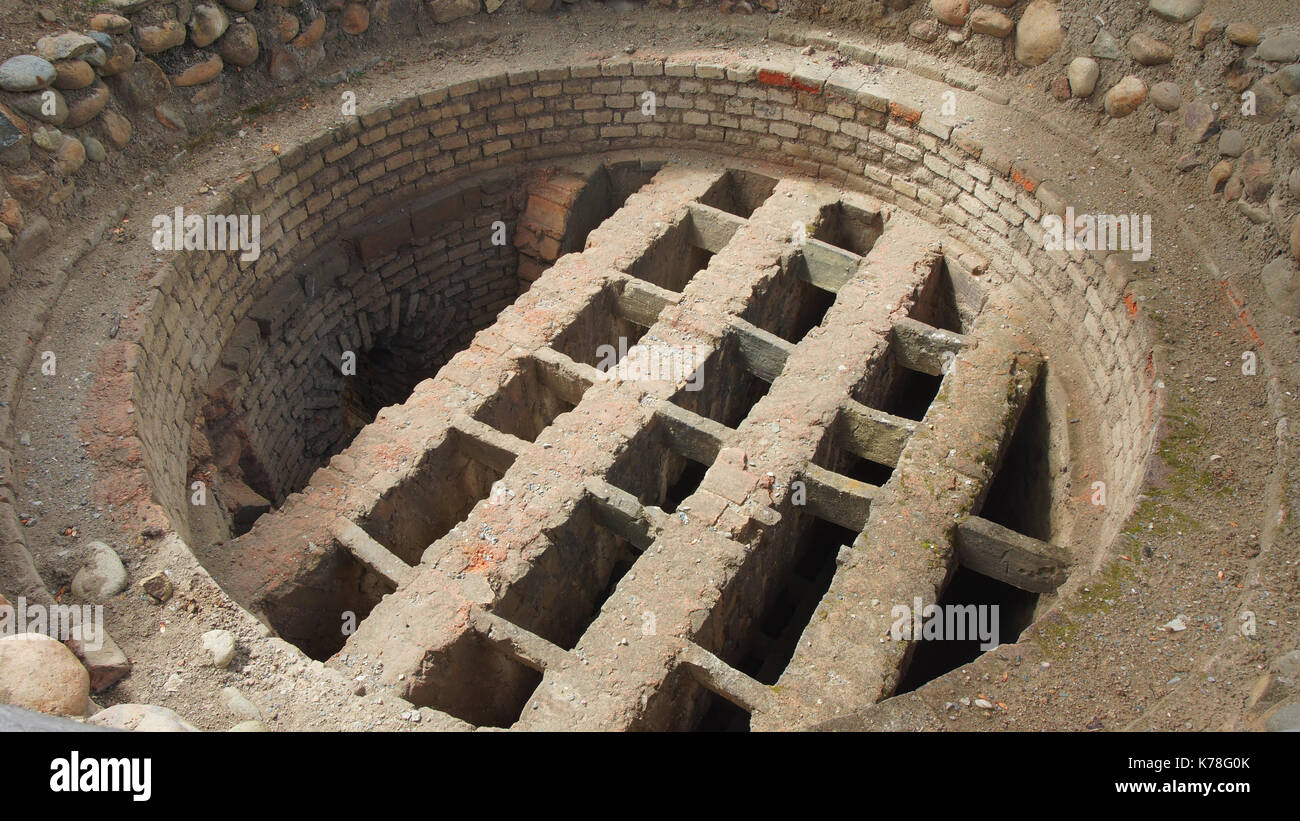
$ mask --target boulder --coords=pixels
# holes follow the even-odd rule
[[[1162,65],[1173,60],[1173,50],[1171,46],[1143,32],[1138,32],[1131,36],[1128,42],[1128,50],[1131,56],[1139,63],[1146,66]]]
[[[971,17],[972,31],[1001,39],[1008,37],[1014,29],[1015,23],[1008,17],[1001,13],[985,7],[979,7]]]
[[[44,122],[60,126],[68,117],[68,106],[65,98],[58,90],[47,89],[40,92],[17,96],[12,99],[12,104],[14,108],[32,118]]]
[[[121,150],[128,144],[132,135],[132,126],[129,120],[116,112],[110,110],[104,111],[98,122],[101,134],[115,150]]]
[[[190,40],[195,46],[204,47],[216,41],[228,29],[230,22],[229,17],[225,10],[216,4],[206,3],[195,7],[187,24]]]
[[[117,14],[102,13],[91,16],[90,25],[93,30],[110,34],[123,34],[131,30],[131,21],[127,18]]]
[[[169,19],[157,23],[136,27],[136,34],[140,52],[147,55],[158,53],[180,45],[186,40],[186,29],[177,20]]]
[[[233,23],[218,43],[219,51],[223,61],[234,66],[245,67],[253,64],[257,59],[260,51],[256,30],[252,23]]]
[[[37,41],[35,49],[37,56],[51,62],[76,58],[96,47],[97,43],[94,39],[86,35],[69,31],[61,34],[44,36]]]
[[[131,108],[141,110],[149,108],[167,96],[172,86],[166,75],[158,65],[148,58],[141,58],[121,74],[111,77],[109,83],[116,95]]]
[[[201,638],[203,647],[210,655],[213,665],[220,668],[227,667],[235,654],[236,646],[235,637],[230,631],[218,629],[205,632]]]
[[[1065,32],[1061,25],[1059,13],[1055,5],[1047,0],[1032,0],[1025,10],[1016,29],[1015,52],[1015,59],[1022,64],[1028,66],[1036,66],[1042,64],[1058,50],[1064,40]]]
[[[51,85],[57,77],[57,72],[50,62],[34,55],[18,55],[0,63],[0,89],[13,92],[23,92],[43,89]]]
[[[931,7],[936,19],[948,26],[963,26],[969,13],[969,0],[931,0]]]
[[[87,87],[95,81],[95,72],[89,63],[79,59],[60,61],[55,64],[56,78],[53,83],[54,88],[62,90],[73,90]]]
[[[480,9],[480,0],[431,0],[428,4],[429,9],[437,23],[446,23],[476,14]]]
[[[1178,23],[1186,22],[1201,13],[1205,5],[1205,0],[1149,0],[1148,6],[1151,11],[1163,19]]]
[[[1145,83],[1138,77],[1129,74],[1107,92],[1104,99],[1104,109],[1107,114],[1115,118],[1125,117],[1133,113],[1147,97],[1147,88]]]
[[[68,104],[68,117],[63,125],[68,128],[76,128],[90,122],[104,110],[111,98],[109,90],[103,82],[97,81],[91,88],[67,94]]]
[[[1156,83],[1151,87],[1149,96],[1153,104],[1162,111],[1169,112],[1178,110],[1182,104],[1182,94],[1180,86],[1176,82],[1168,81]]]
[[[54,160],[56,168],[65,176],[71,176],[83,167],[86,161],[86,155],[84,147],[80,140],[70,135],[64,135],[62,142],[55,154]]]
[[[344,7],[341,18],[341,27],[346,34],[359,35],[368,29],[370,21],[370,13],[366,6],[359,3],[351,2]]]
[[[128,731],[149,732],[198,732],[199,730],[187,722],[174,711],[164,707],[140,704],[118,704],[104,709],[88,719],[86,723],[96,726]]]
[[[127,584],[127,572],[121,560],[115,551],[102,541],[90,541],[83,549],[86,555],[85,563],[74,576],[71,586],[72,593],[82,600],[99,602],[116,595],[124,590]]]
[[[1072,60],[1067,69],[1067,75],[1073,96],[1081,98],[1089,97],[1095,89],[1100,77],[1100,67],[1095,59],[1080,56]]]
[[[43,634],[25,633],[0,638],[0,702],[54,715],[82,716],[89,705],[90,676],[71,650],[58,641]]]
[[[189,87],[209,83],[219,76],[224,66],[222,58],[219,54],[211,54],[207,59],[189,67],[171,78],[172,85],[176,87]]]

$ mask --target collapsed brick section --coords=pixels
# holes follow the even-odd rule
[[[609,233],[648,241],[600,251],[602,228],[592,232],[592,254],[560,258],[548,277],[557,287],[528,294],[433,381],[420,386],[405,405],[385,410],[303,490],[208,565],[239,600],[265,612],[280,631],[323,658],[341,638],[314,613],[378,608],[351,640],[357,648],[383,647],[388,670],[408,676],[411,697],[483,723],[513,722],[542,670],[547,674],[520,726],[646,726],[689,725],[713,712],[707,693],[719,694],[758,716],[797,715],[739,669],[762,641],[734,644],[702,624],[730,625],[726,602],[763,602],[764,594],[724,596],[723,585],[769,584],[763,572],[740,573],[763,544],[795,544],[763,535],[786,526],[787,483],[805,481],[816,517],[854,531],[872,515],[872,483],[843,476],[844,427],[869,431],[855,448],[886,461],[913,419],[868,405],[877,395],[910,395],[894,377],[926,372],[950,340],[899,320],[872,326],[878,342],[860,362],[843,364],[860,377],[808,420],[768,419],[769,435],[817,445],[757,474],[747,468],[756,451],[732,443],[784,401],[778,388],[791,357],[813,349],[860,272],[854,258],[886,254],[884,222],[859,204],[837,212],[833,194],[803,213],[774,210],[784,224],[767,223],[763,208],[791,191],[779,187],[750,215],[711,202],[712,184],[667,198],[678,208],[645,225],[610,220]],[[1102,447],[1130,491],[1149,436],[1151,372],[1142,367],[1146,330],[1123,309],[1128,284],[1082,253],[1066,261],[1037,250],[1043,185],[1015,187],[1012,161],[930,115],[889,118],[888,91],[850,69],[829,74],[782,66],[762,70],[801,79],[789,84],[755,84],[756,66],[614,59],[598,65],[501,75],[404,101],[283,156],[236,190],[237,205],[263,210],[271,224],[263,260],[242,270],[221,256],[195,254],[183,261],[187,283],[233,278],[225,293],[197,289],[192,302],[172,277],[162,276],[135,372],[143,450],[163,504],[175,520],[184,507],[176,455],[196,384],[203,384],[214,353],[203,340],[227,338],[229,329],[190,335],[188,323],[220,322],[257,282],[273,280],[330,235],[327,226],[345,210],[512,164],[543,161],[582,145],[592,150],[678,144],[755,158],[779,155],[790,170],[870,192],[944,228],[947,237],[994,250],[997,273],[1036,307],[1092,329],[1082,353],[1104,402],[1115,400]],[[714,574],[702,592],[693,573],[672,583],[689,612],[655,612],[657,651],[600,661],[637,691],[606,695],[582,684],[574,659],[593,659],[591,647],[644,616],[616,593],[576,641],[583,615],[560,630],[503,607],[513,584],[526,577],[571,520],[586,515],[641,555],[621,586],[645,580],[646,567],[676,574],[664,553],[685,543]],[[604,339],[640,332],[653,345],[702,345],[721,370],[738,368],[772,387],[743,387],[744,402],[691,396],[679,386],[614,385],[593,365],[544,346],[594,304],[606,305]],[[430,527],[393,547],[378,525],[426,454],[440,447],[485,471],[453,513],[474,506],[432,546],[418,547]],[[678,501],[672,518],[603,478],[642,435],[659,442],[645,451],[664,482],[678,483],[676,459],[708,466],[698,491]],[[951,242],[946,275],[931,258],[905,302],[930,306],[911,318],[928,327],[967,332],[978,309],[967,296],[945,307],[921,296],[936,271],[955,280],[944,292],[961,293],[967,273],[984,273],[989,262]],[[547,386],[516,428],[488,400],[515,378]],[[665,118],[651,123],[609,97],[649,88],[668,97]],[[493,105],[536,120],[534,129],[508,137],[490,134],[477,112]],[[759,254],[761,225],[786,244],[796,219],[811,227],[803,254]],[[478,705],[471,681],[498,668],[502,656],[511,660],[500,696]],[[684,259],[635,271],[630,268],[671,231]],[[886,692],[902,662],[885,656],[861,680]],[[568,441],[581,441],[605,456],[574,466]],[[897,462],[882,486],[905,487],[906,469]],[[775,577],[798,560],[773,547]],[[611,542],[609,583],[628,554]],[[911,415],[928,418],[945,400],[943,392]],[[826,685],[791,687],[795,703]],[[334,586],[331,567],[343,568],[352,582]],[[781,676],[796,677],[808,666],[796,658]],[[390,641],[376,624],[404,625]],[[483,530],[489,507],[505,519]],[[728,256],[754,253],[735,271]],[[748,219],[731,226],[714,211]],[[754,500],[758,491],[774,493],[771,505]],[[637,349],[621,369],[647,355]],[[499,473],[500,494],[486,481]],[[766,614],[738,616],[745,625]]]

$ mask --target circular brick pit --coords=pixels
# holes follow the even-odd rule
[[[946,87],[899,73],[667,58],[614,60],[488,75],[385,104],[280,155],[231,188],[210,213],[262,215],[261,257],[250,263],[223,252],[175,255],[146,306],[131,382],[140,445],[155,500],[225,590],[312,658],[379,653],[407,699],[473,725],[594,727],[799,726],[916,686],[953,660],[911,658],[903,643],[880,643],[894,601],[942,601],[946,590],[1003,603],[1017,632],[1116,533],[1134,503],[1158,413],[1150,339],[1118,257],[1044,252],[1039,219],[1066,204],[1042,171],[913,100]],[[633,346],[620,369],[658,352],[695,355],[677,381],[605,378],[599,346]],[[1066,464],[1108,483],[1106,513],[1076,518]],[[198,510],[188,500],[192,481],[206,481],[221,504]],[[829,663],[853,686],[833,689],[809,673]],[[337,629],[345,611],[361,620],[350,638]],[[652,117],[637,102],[647,90],[660,102]]]

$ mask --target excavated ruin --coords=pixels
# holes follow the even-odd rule
[[[493,36],[440,43],[467,56],[454,66],[416,58],[363,76],[349,67],[392,42],[374,27],[308,60],[315,42],[272,50],[268,72],[338,67],[340,81],[267,114],[244,112],[237,137],[217,124],[189,126],[193,141],[77,248],[55,233],[42,265],[64,265],[14,370],[4,424],[62,387],[41,381],[42,352],[64,350],[68,322],[98,303],[95,275],[122,254],[112,335],[67,358],[84,400],[45,417],[19,417],[24,430],[43,425],[35,447],[53,455],[59,430],[74,430],[90,497],[71,533],[10,527],[0,594],[46,600],[68,582],[67,549],[93,537],[119,548],[132,584],[108,603],[109,652],[74,645],[102,705],[148,703],[176,708],[187,720],[214,729],[233,715],[291,729],[783,730],[1048,726],[995,695],[997,676],[1041,697],[1031,675],[1080,677],[1113,691],[1095,653],[1074,654],[1089,626],[1106,622],[1108,607],[1143,588],[1177,590],[1168,577],[1143,581],[1129,568],[1150,561],[1185,533],[1187,516],[1150,507],[1170,487],[1185,508],[1221,503],[1216,462],[1259,452],[1248,485],[1265,506],[1239,517],[1255,536],[1221,595],[1276,586],[1265,659],[1295,648],[1289,592],[1263,579],[1290,556],[1285,410],[1296,343],[1285,310],[1214,260],[1229,232],[1213,214],[1185,213],[1143,157],[1111,157],[1118,131],[1073,129],[1057,115],[1015,103],[1004,78],[914,50],[930,3],[881,6],[904,40],[870,40],[853,21],[748,18],[732,48],[676,42],[671,11],[656,46],[597,51],[537,43],[532,51],[476,58]],[[1239,387],[1256,437],[1211,461],[1174,450],[1220,379],[1231,381],[1241,348],[1270,375]],[[155,214],[258,215],[257,254],[147,247]],[[1126,248],[1054,248],[1050,219],[1070,213],[1149,214],[1156,263]],[[997,608],[993,642],[913,640],[894,631],[899,607]],[[1215,318],[1216,338],[1196,340],[1170,320],[1174,282],[1196,282],[1196,303]],[[40,498],[39,456],[13,456],[4,499],[6,521]],[[1228,634],[1198,636],[1238,673],[1260,658],[1235,631],[1240,602],[1213,616]],[[1117,666],[1176,632],[1150,598],[1138,642]],[[212,630],[228,631],[238,649],[223,665],[198,658]],[[482,26],[544,39],[542,19],[520,13]],[[441,1],[386,32],[453,23]],[[1227,724],[1261,703],[1193,709]],[[1227,344],[1205,356],[1217,376],[1192,373],[1187,352]],[[1115,706],[1106,720],[1141,727],[1146,710]],[[1234,542],[1199,530],[1208,561]],[[249,104],[268,92],[248,79],[244,90],[225,93]],[[230,689],[254,693],[253,713],[241,716]],[[973,36],[998,29],[986,3]]]

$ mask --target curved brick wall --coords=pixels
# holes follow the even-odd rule
[[[305,482],[312,471],[339,450],[380,407],[404,401],[417,382],[432,375],[518,294],[516,251],[511,245],[491,245],[493,221],[514,222],[513,180],[505,178],[443,189],[319,243],[314,255],[290,270],[281,267],[273,285],[238,322],[222,350],[208,384],[203,426],[217,461],[235,464],[249,484],[275,503]],[[345,351],[354,356],[351,380],[342,365]],[[330,175],[323,170],[313,184],[323,186]]]
[[[1062,338],[1054,355],[1080,363],[1092,389],[1074,400],[1096,402],[1102,424],[1095,452],[1105,454],[1110,499],[1105,536],[1113,535],[1131,506],[1154,435],[1158,404],[1150,331],[1122,265],[1105,263],[1105,254],[1043,252],[1038,221],[1046,210],[1063,212],[1066,198],[1040,172],[933,115],[848,71],[806,76],[780,65],[710,64],[687,59],[618,59],[595,63],[491,75],[394,102],[283,153],[238,184],[211,212],[262,215],[262,254],[255,263],[239,263],[234,254],[190,252],[176,257],[157,277],[131,379],[142,454],[158,500],[176,528],[186,534],[186,461],[196,404],[250,306],[302,272],[316,256],[380,214],[415,214],[398,206],[460,183],[472,188],[489,176],[567,156],[640,148],[687,149],[784,165],[790,173],[822,178],[843,188],[864,191],[926,219],[969,248],[960,258],[977,271],[987,265],[986,282],[1008,282],[1046,323],[1088,330],[1072,348]],[[386,222],[386,241],[398,249],[427,233],[417,219]],[[299,336],[303,350],[337,351],[339,340],[315,331]],[[653,119],[641,115],[640,94],[654,91],[659,106]],[[368,215],[350,224],[339,220],[353,213]],[[340,303],[340,323],[351,308]]]

